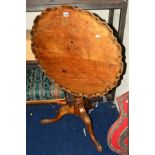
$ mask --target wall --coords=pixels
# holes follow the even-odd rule
[[[129,90],[128,82],[129,80],[129,76],[128,67],[127,65],[126,74],[124,76],[122,82],[121,80],[121,84],[118,88],[117,86],[116,93],[116,97],[119,96]],[[128,43],[129,36],[129,32],[128,32],[129,30],[128,25],[129,27],[128,18],[128,14],[127,12],[126,24],[125,28],[124,37],[123,43],[126,48],[126,61],[128,65],[129,59],[129,41]],[[27,12],[26,15],[26,27],[27,29],[31,29],[31,26],[32,28],[34,18],[39,14],[41,13],[39,12]],[[104,10],[94,10],[91,12],[94,12],[98,14],[101,18],[106,20],[107,22],[108,18],[108,11],[106,10],[102,11]],[[117,30],[118,28],[119,15],[120,11],[119,10],[115,10],[114,19],[114,26]]]

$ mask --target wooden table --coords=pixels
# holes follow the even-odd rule
[[[74,114],[80,116],[84,122],[88,130],[90,137],[96,146],[98,151],[102,151],[102,147],[97,140],[93,132],[91,120],[87,112],[88,109],[93,107],[89,102],[89,99],[96,96],[102,96],[106,94],[113,88],[117,86],[117,83],[123,70],[122,55],[122,49],[120,45],[114,35],[111,29],[105,21],[101,20],[98,16],[91,13],[91,12],[75,7],[66,5],[62,6],[53,8],[49,8],[45,10],[34,20],[34,24],[31,32],[32,38],[32,50],[38,63],[50,79],[54,79],[57,84],[63,89],[68,92],[74,95],[73,102],[69,103],[67,102],[61,106],[57,115],[55,118],[48,118],[41,121],[42,124],[52,123],[57,121],[66,114]]]

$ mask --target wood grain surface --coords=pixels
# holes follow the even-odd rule
[[[50,78],[54,79],[62,88],[71,93],[75,95],[86,96],[90,97],[97,96],[101,96],[107,94],[109,90],[116,86],[123,69],[122,59],[121,52],[121,47],[114,36],[112,31],[108,25],[90,12],[77,8],[70,6],[61,6],[54,8],[49,8],[44,11],[40,15],[36,17],[31,33],[32,37],[32,50],[39,64]]]

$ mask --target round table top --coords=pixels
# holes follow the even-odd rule
[[[113,35],[111,28],[107,24],[92,13],[81,9],[70,6],[61,6],[54,8],[49,8],[44,11],[34,20],[34,24],[31,32],[32,38],[32,50],[39,64],[44,71],[50,79],[54,79],[56,83],[60,86],[65,90],[75,95],[86,96],[90,97],[97,96],[101,96],[107,94],[109,90],[116,86],[122,72],[123,68],[122,58],[121,51],[121,47],[117,40]]]

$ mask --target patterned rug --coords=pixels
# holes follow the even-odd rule
[[[61,99],[65,97],[64,91],[61,90],[59,86],[55,84],[53,80],[49,80],[48,78],[40,68],[37,64],[27,64],[26,67],[26,99],[27,101],[32,100],[40,100],[57,99]]]

